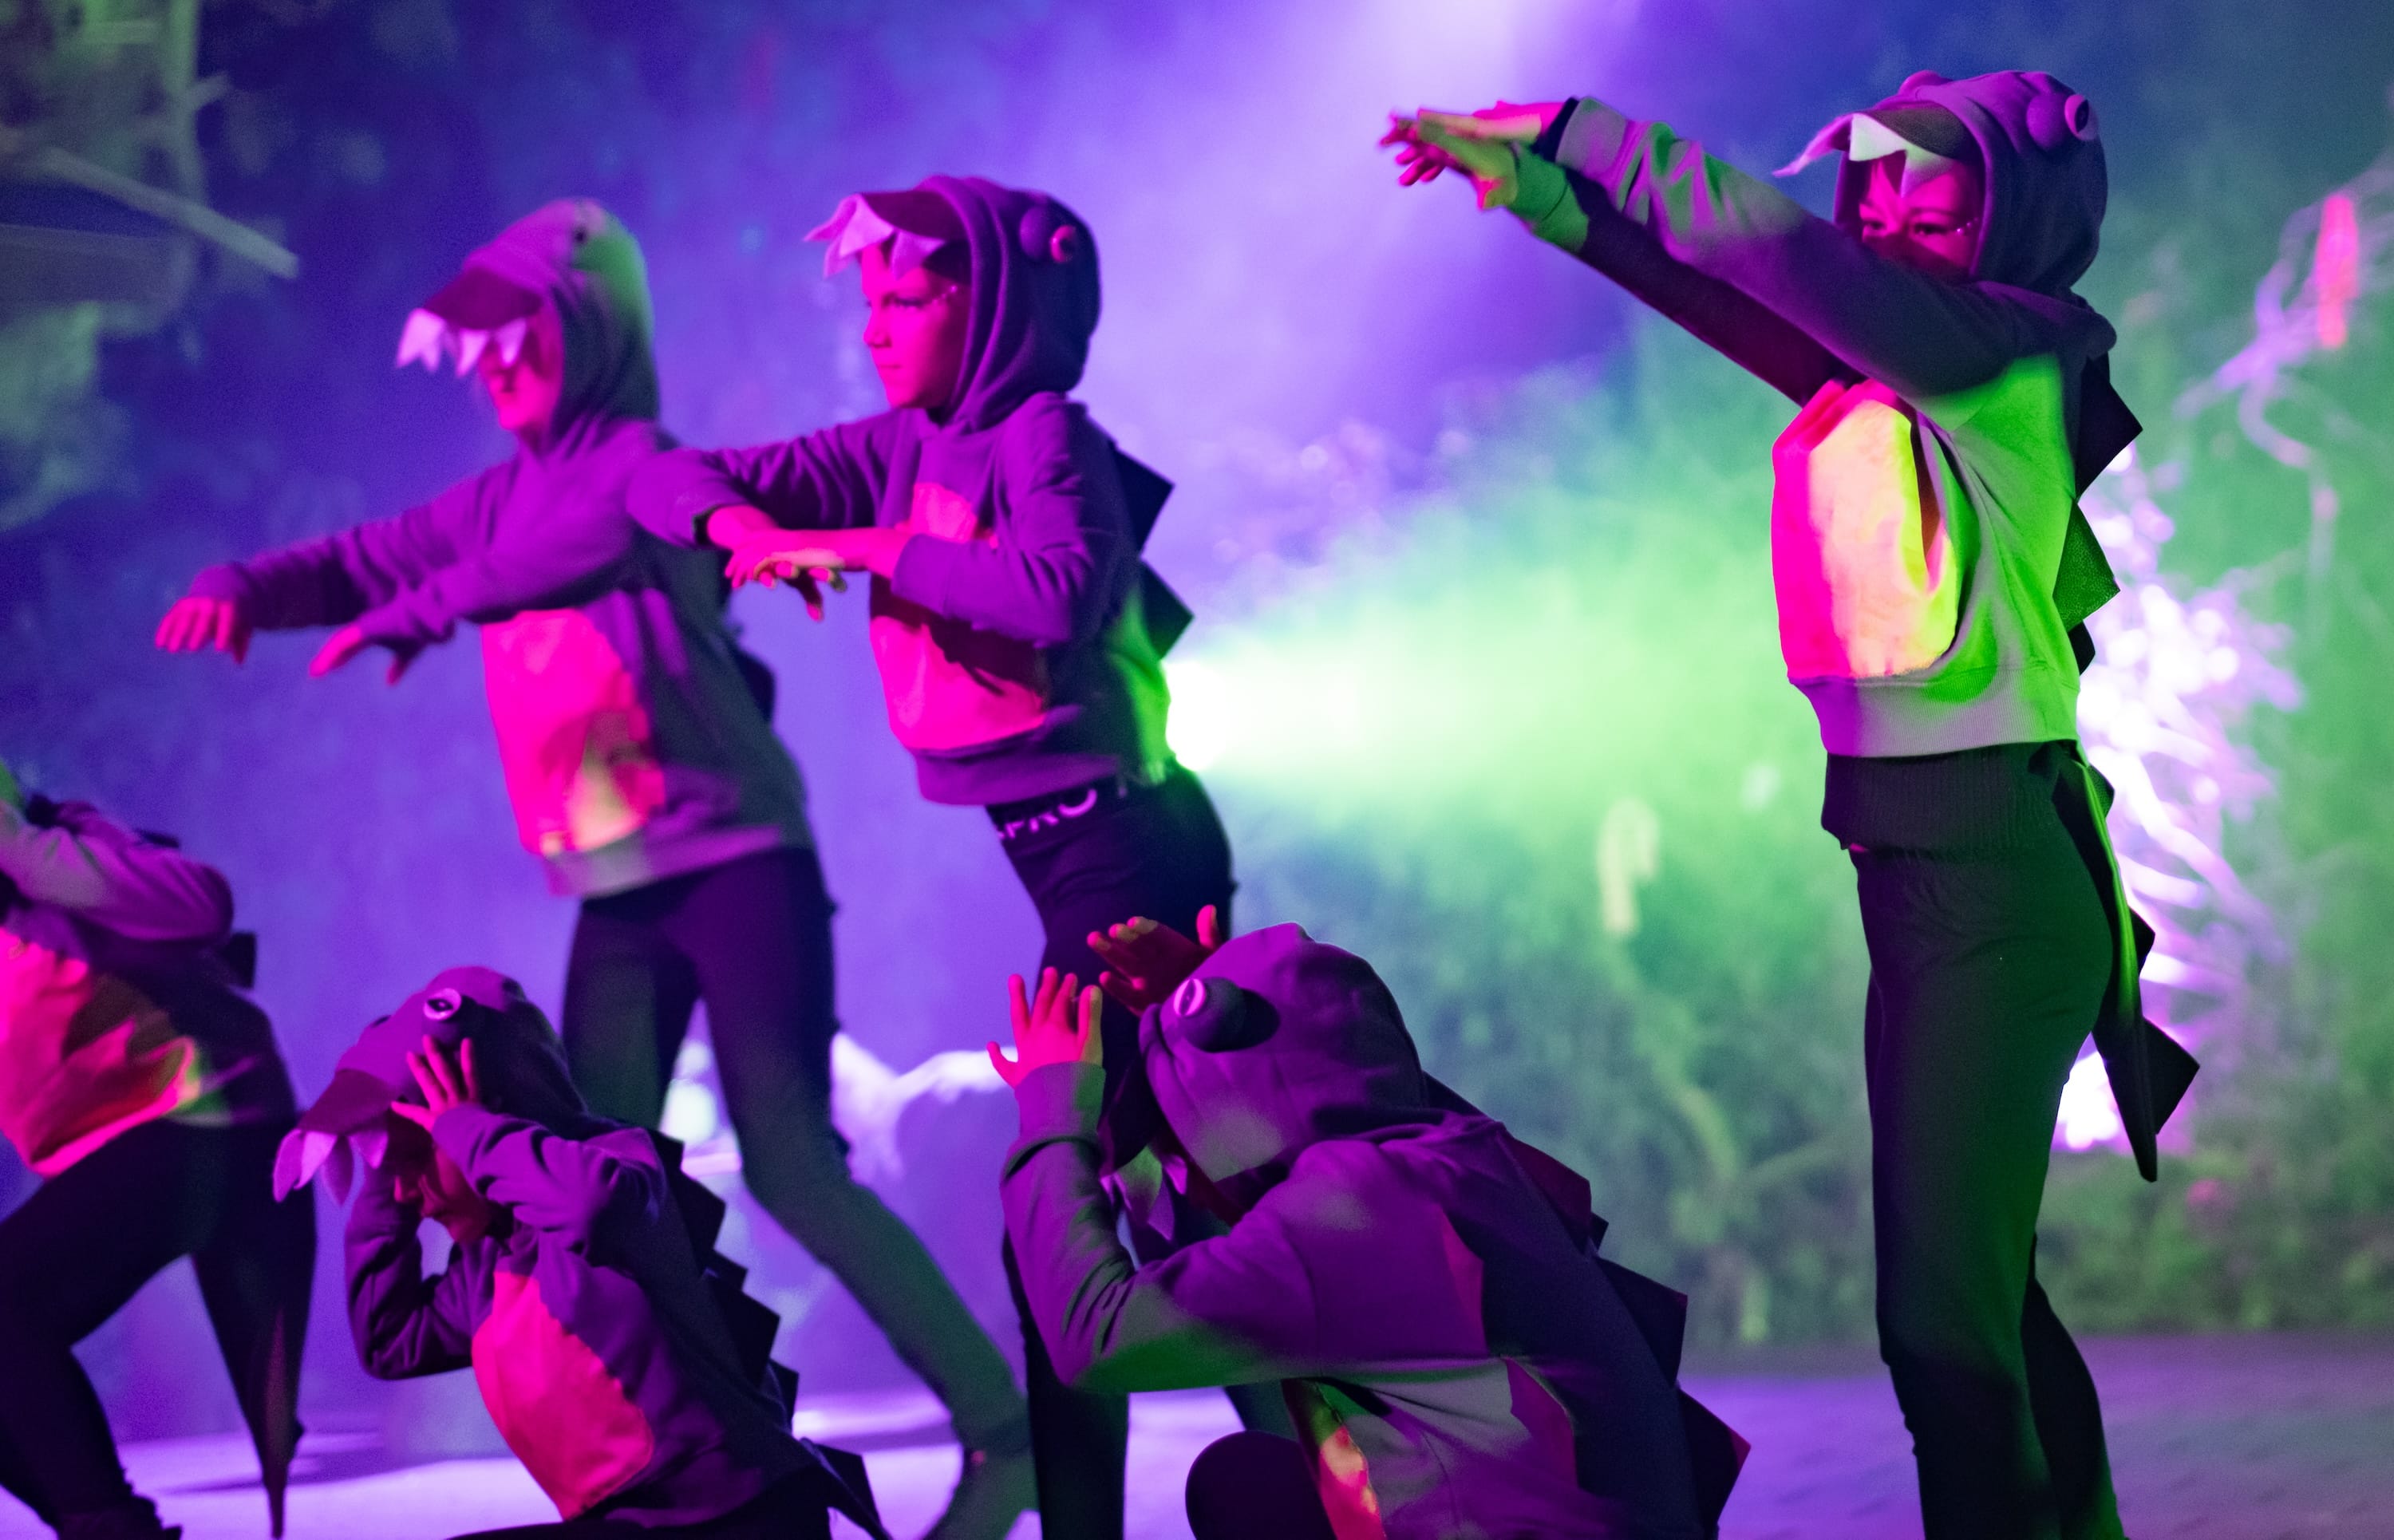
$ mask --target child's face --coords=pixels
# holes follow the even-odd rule
[[[381,1170],[393,1183],[396,1201],[417,1208],[423,1217],[442,1225],[457,1244],[469,1244],[490,1232],[496,1210],[472,1185],[464,1173],[417,1125],[393,1114],[386,1114],[388,1143]]]
[[[870,310],[863,338],[891,408],[917,407],[938,415],[952,403],[962,369],[970,309],[968,289],[920,264],[902,277],[891,277],[886,247],[875,247],[862,253],[862,289]]]
[[[1984,184],[1978,168],[1961,165],[1915,185],[1908,194],[1901,189],[1902,155],[1889,155],[1873,163],[1860,212],[1861,236],[1864,244],[1883,257],[1941,279],[1959,281],[1969,278],[1979,250]]]
[[[485,346],[478,360],[479,375],[490,395],[500,427],[521,437],[539,437],[549,426],[561,392],[561,367],[550,358],[539,326],[529,326],[514,363],[503,362],[496,346]]]

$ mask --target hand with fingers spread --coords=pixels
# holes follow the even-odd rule
[[[1035,998],[1026,998],[1024,981],[1018,975],[1009,977],[1009,1004],[1016,1055],[1009,1060],[995,1042],[989,1043],[987,1051],[997,1073],[1011,1089],[1035,1070],[1056,1063],[1101,1064],[1102,1040],[1099,1026],[1103,1000],[1098,987],[1081,988],[1077,976],[1044,969]]]
[[[153,638],[155,647],[167,652],[196,652],[210,648],[231,654],[236,664],[243,662],[255,629],[243,605],[235,599],[191,595],[178,600],[162,620]]]
[[[421,1049],[408,1053],[407,1063],[426,1101],[422,1108],[400,1101],[393,1101],[390,1111],[428,1131],[442,1113],[458,1106],[482,1104],[471,1040],[461,1043],[454,1053],[428,1033]]]
[[[1088,944],[1108,966],[1098,981],[1107,994],[1135,1012],[1162,1003],[1227,940],[1217,907],[1209,904],[1200,911],[1194,941],[1171,927],[1140,916],[1118,923],[1087,936]]]
[[[756,556],[763,557],[766,546],[787,539],[792,533],[761,510],[748,505],[728,505],[707,512],[700,521],[699,533],[708,543],[727,552],[725,574],[735,589],[754,581],[772,586],[776,573],[757,573],[755,561],[742,559],[743,547],[756,546]],[[800,598],[810,618],[820,622],[824,616],[822,590],[845,591],[846,582],[835,567],[795,565],[777,573]]]
[[[365,634],[360,625],[352,624],[341,627],[333,633],[310,662],[308,672],[311,678],[322,678],[346,665],[375,643]],[[393,648],[386,677],[387,684],[396,685],[413,663],[417,651]]]
[[[733,548],[725,571],[736,587],[754,581],[770,586],[778,580],[788,581],[804,594],[814,582],[827,580],[835,592],[846,587],[841,572],[864,571],[885,578],[891,577],[909,532],[901,529],[791,530],[776,528],[745,536]],[[819,619],[819,598],[809,609]]]
[[[1433,180],[1447,169],[1458,170],[1471,179],[1482,209],[1509,205],[1515,194],[1519,149],[1535,141],[1561,112],[1563,102],[1519,104],[1501,100],[1493,106],[1467,113],[1424,109],[1410,118],[1392,114],[1389,128],[1379,143],[1396,147],[1401,186]]]

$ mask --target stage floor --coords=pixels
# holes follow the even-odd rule
[[[2394,1540],[2394,1337],[2263,1336],[2098,1340],[2086,1350],[2104,1392],[2124,1517],[2136,1540]],[[1889,1540],[1918,1534],[1906,1439],[1883,1377],[1865,1355],[1823,1352],[1738,1362],[1688,1375],[1689,1385],[1753,1441],[1756,1450],[1724,1521],[1728,1540]],[[512,1460],[473,1458],[397,1468],[366,1434],[311,1433],[291,1498],[291,1540],[413,1540],[552,1518],[553,1511]],[[917,1535],[935,1514],[957,1467],[927,1396],[911,1392],[811,1399],[799,1430],[863,1452],[895,1533]],[[263,1508],[244,1440],[215,1437],[133,1444],[126,1455],[137,1482],[192,1540],[251,1540],[265,1533]],[[1234,1424],[1226,1401],[1211,1392],[1141,1397],[1135,1402],[1130,1535],[1145,1540],[1184,1536],[1179,1483],[1194,1453]],[[0,1540],[36,1540],[47,1532],[0,1496]],[[1014,1540],[1037,1535],[1036,1520],[1024,1520]]]

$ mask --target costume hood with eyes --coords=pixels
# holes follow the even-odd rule
[[[1073,1063],[1036,1070],[1017,1087],[1024,1133],[1008,1156],[1002,1193],[1033,1315],[1059,1373],[1078,1384],[1120,1390],[1282,1380],[1335,1522],[1378,1523],[1338,1533],[1691,1536],[1711,1532],[1743,1454],[1735,1436],[1674,1388],[1685,1299],[1597,1256],[1605,1225],[1588,1208],[1588,1184],[1426,1076],[1393,997],[1364,960],[1282,926],[1233,939],[1140,1023],[1141,1070],[1167,1169],[1185,1158],[1235,1212],[1230,1231],[1135,1271],[1118,1245],[1097,1175],[1101,1070]]]
[[[549,427],[506,459],[401,515],[199,573],[192,593],[239,601],[261,629],[349,624],[401,658],[449,638],[462,621],[480,624],[486,689],[520,841],[547,862],[552,889],[579,898],[609,894],[775,848],[811,844],[796,769],[757,706],[770,677],[736,649],[723,621],[720,564],[651,538],[627,513],[624,494],[633,473],[671,444],[661,429],[651,304],[640,247],[622,224],[591,199],[561,199],[534,211],[467,257],[458,275],[407,317],[398,360],[469,373],[491,352],[512,362],[528,347],[562,374]]]
[[[860,1462],[788,1435],[796,1376],[769,1361],[778,1318],[740,1291],[745,1271],[713,1250],[725,1205],[682,1171],[675,1141],[591,1114],[571,1080],[558,1036],[515,981],[484,967],[449,968],[362,1033],[283,1147],[274,1178],[283,1191],[323,1174],[337,1199],[356,1191],[345,1247],[351,1323],[362,1363],[379,1378],[410,1377],[471,1366],[493,1423],[564,1517],[610,1516],[642,1526],[704,1524],[794,1479],[877,1536],[882,1533]],[[495,1211],[489,1233],[458,1244],[445,1271],[427,1280],[417,1234],[422,1216],[398,1203],[388,1169],[394,1103],[424,1104],[407,1058],[428,1039],[454,1052],[469,1045],[481,1099],[441,1112],[428,1136]]]
[[[940,409],[898,408],[787,441],[742,450],[672,453],[644,470],[631,491],[632,510],[657,534],[692,543],[706,514],[734,503],[757,507],[789,528],[903,528],[910,533],[891,576],[872,580],[872,641],[893,733],[915,756],[920,789],[930,801],[982,806],[1028,799],[1119,776],[1148,780],[1169,762],[1161,656],[1190,621],[1189,612],[1139,557],[1171,484],[1122,452],[1069,394],[1080,383],[1101,306],[1097,244],[1085,220],[1057,198],[978,178],[932,176],[913,189],[852,193],[809,238],[828,243],[827,274],[884,245],[896,277],[924,266],[964,289],[967,311],[958,381]]]

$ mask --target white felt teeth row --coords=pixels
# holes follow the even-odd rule
[[[278,1150],[273,1173],[273,1187],[278,1202],[307,1184],[322,1172],[335,1202],[346,1203],[360,1162],[367,1168],[379,1168],[388,1151],[388,1133],[379,1127],[349,1136],[296,1127],[287,1134]]]
[[[522,316],[493,330],[459,329],[434,312],[420,309],[411,311],[402,329],[395,365],[401,368],[420,361],[428,371],[438,372],[445,349],[456,358],[455,373],[461,376],[474,369],[486,348],[494,348],[501,363],[512,366],[520,357],[531,318]]]
[[[1905,158],[1901,188],[1906,194],[1958,163],[1910,141],[1867,112],[1853,112],[1835,119],[1816,135],[1797,158],[1776,172],[1779,177],[1792,176],[1819,160],[1841,151],[1857,164],[1901,154]]]

